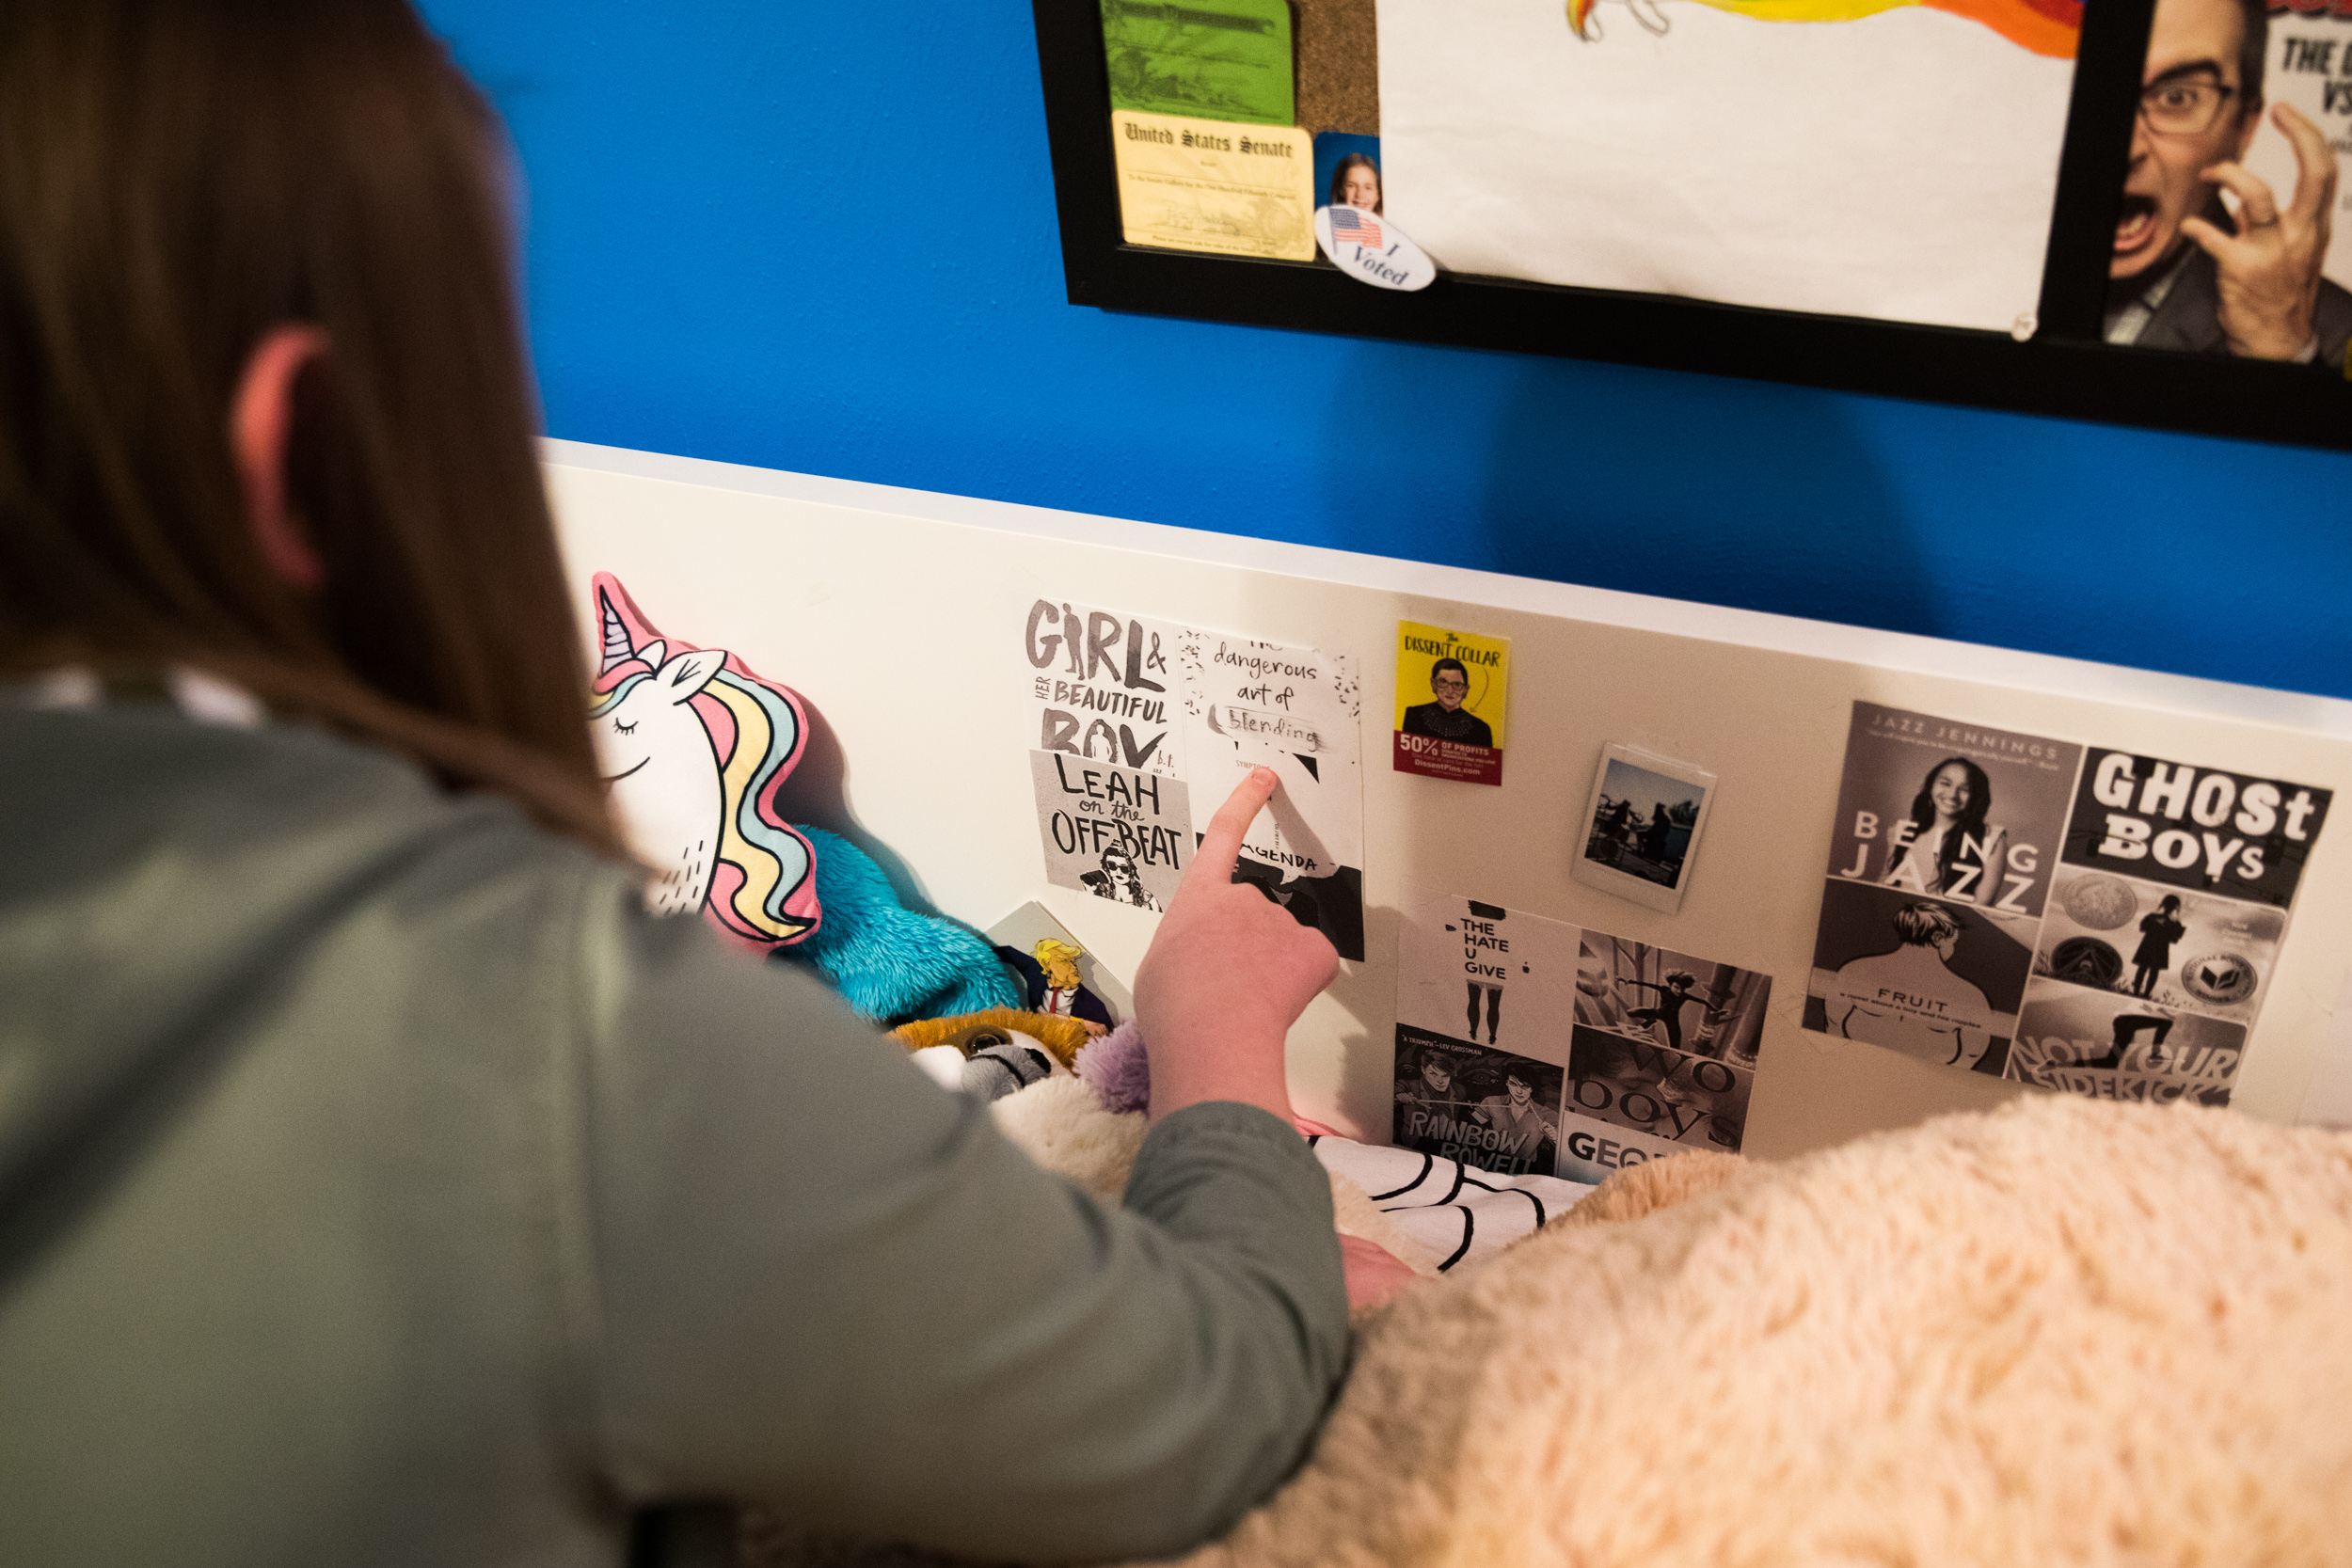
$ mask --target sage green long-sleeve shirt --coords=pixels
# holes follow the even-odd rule
[[[698,922],[649,920],[620,872],[533,829],[502,801],[447,796],[401,760],[298,727],[199,725],[165,705],[0,714],[0,1561],[11,1564],[591,1564],[621,1561],[632,1508],[683,1498],[758,1500],[793,1526],[1001,1556],[1087,1557],[1168,1552],[1226,1525],[1298,1463],[1343,1368],[1346,1309],[1325,1178],[1301,1139],[1265,1112],[1229,1103],[1179,1112],[1153,1130],[1119,1211],[1031,1166],[972,1101],[940,1092],[806,976],[723,951]]]

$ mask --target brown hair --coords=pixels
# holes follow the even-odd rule
[[[520,345],[496,120],[402,0],[9,0],[0,7],[0,669],[77,660],[104,669],[184,660],[241,682],[274,706],[409,753],[453,785],[486,785],[513,796],[545,824],[608,851],[614,845],[582,711],[587,683],[536,458],[533,396]],[[318,325],[330,346],[295,385],[288,495],[326,572],[316,594],[288,586],[264,562],[249,530],[226,432],[245,360],[266,331],[288,321]]]
[[[1343,157],[1334,166],[1329,187],[1328,205],[1347,205],[1345,193],[1346,175],[1353,168],[1363,167],[1371,170],[1377,183],[1381,179],[1379,167],[1374,159],[1362,153],[1350,153]],[[1383,199],[1375,199],[1371,210],[1375,214],[1382,213]]]

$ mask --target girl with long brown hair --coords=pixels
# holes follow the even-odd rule
[[[1233,1518],[1298,1460],[1343,1364],[1346,1309],[1325,1178],[1287,1121],[1282,1034],[1334,968],[1329,944],[1222,874],[1273,780],[1258,776],[1219,813],[1136,982],[1153,1062],[1153,1126],[1122,1208],[1103,1208],[1024,1161],[977,1103],[934,1090],[809,978],[723,953],[698,921],[652,921],[617,850],[580,709],[585,686],[539,471],[507,252],[505,166],[494,120],[401,0],[9,0],[0,7],[0,1561],[34,1563],[619,1562],[638,1512],[697,1499],[758,1502],[787,1527],[1005,1557],[1172,1552]]]

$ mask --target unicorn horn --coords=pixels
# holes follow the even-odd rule
[[[607,673],[619,664],[634,657],[635,652],[625,625],[617,614],[608,595],[599,592],[598,600],[602,628],[602,654],[599,674]]]

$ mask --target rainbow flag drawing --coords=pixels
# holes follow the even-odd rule
[[[2082,0],[1698,0],[1720,10],[1774,23],[1843,23],[1915,3],[1951,13],[1984,25],[2023,49],[2053,58],[2074,57],[2082,15]],[[1572,30],[1581,39],[1598,36],[1587,26],[1599,0],[1566,0],[1566,17]],[[1662,22],[1651,30],[1662,30]]]

